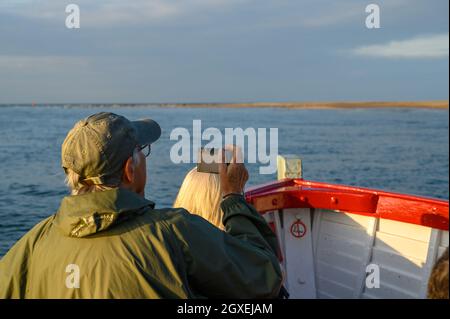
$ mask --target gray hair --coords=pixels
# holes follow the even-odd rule
[[[66,169],[66,175],[65,182],[69,189],[70,189],[71,195],[78,195],[95,192],[109,190],[117,188],[121,185],[120,184],[112,185],[96,184],[92,184],[85,181],[82,178],[79,174],[70,169]],[[140,161],[139,152],[141,151],[137,148],[133,151],[132,157],[134,166],[139,165]]]

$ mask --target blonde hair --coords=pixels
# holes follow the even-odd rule
[[[194,167],[186,176],[182,184],[176,199],[174,203],[174,207],[180,207],[185,209],[191,213],[198,215],[209,221],[210,223],[223,230],[222,218],[223,214],[220,205],[222,195],[219,176],[218,174],[205,173],[199,172]]]
[[[109,190],[116,188],[120,186],[119,184],[115,185],[93,184],[92,182],[84,180],[79,174],[70,169],[66,169],[66,175],[65,182],[69,189],[70,189],[71,195],[78,195],[95,192]],[[136,167],[139,163],[140,159],[138,155],[139,150],[135,149],[132,156],[133,160],[133,163]]]

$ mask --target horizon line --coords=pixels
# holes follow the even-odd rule
[[[34,102],[30,103],[0,103],[0,106],[30,106],[34,107],[51,106],[81,107],[85,106],[98,107],[108,106],[119,107],[145,106],[168,107],[217,108],[280,108],[299,109],[318,108],[322,109],[331,108],[418,108],[449,109],[449,101],[445,100],[401,101],[396,101],[306,101],[276,102],[178,102],[174,103],[166,102],[99,102],[91,103],[87,102],[81,103],[38,103]]]

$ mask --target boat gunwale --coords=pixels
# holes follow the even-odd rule
[[[253,204],[260,213],[287,208],[310,208],[330,210],[343,213],[350,213],[387,219],[449,231],[449,202],[441,199],[385,191],[367,188],[313,181],[296,178],[296,179],[287,178],[281,180],[256,186],[248,189],[245,195],[248,202]]]

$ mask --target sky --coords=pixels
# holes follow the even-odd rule
[[[449,0],[388,0],[384,1],[344,0],[59,0],[0,0],[0,103],[161,103],[299,101],[353,101],[448,100],[449,71]],[[366,28],[366,6],[374,2],[380,7],[380,29]],[[66,6],[73,3],[80,7],[80,29],[66,28]]]

